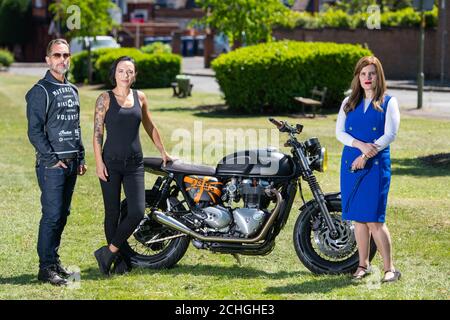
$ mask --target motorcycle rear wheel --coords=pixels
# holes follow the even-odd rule
[[[183,235],[164,226],[153,220],[149,214],[154,198],[149,191],[146,191],[146,209],[145,216],[141,223],[132,235],[120,249],[123,254],[129,258],[133,267],[140,267],[152,269],[167,269],[172,267],[178,263],[182,258],[188,249],[190,241],[190,237]],[[121,220],[127,215],[127,201],[125,198],[121,204]],[[149,244],[145,244],[150,240],[160,240],[158,239],[170,238],[167,240]],[[158,209],[162,211],[166,211],[166,204],[162,203]]]

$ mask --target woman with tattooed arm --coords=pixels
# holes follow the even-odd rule
[[[110,70],[110,80],[114,88],[101,94],[97,99],[95,108],[93,144],[96,164],[96,173],[100,181],[104,201],[105,215],[104,225],[106,238],[108,245],[100,248],[93,253],[97,261],[101,272],[106,275],[113,273],[121,274],[131,270],[131,264],[127,257],[120,253],[120,249],[136,228],[144,216],[145,204],[145,196],[143,155],[139,135],[140,122],[161,154],[164,166],[173,159],[166,152],[158,131],[148,111],[148,102],[144,93],[130,88],[136,80],[137,71],[135,62],[131,57],[124,56],[117,59],[113,64]],[[122,184],[128,201],[128,215],[120,222],[120,200]],[[103,145],[103,135],[106,127],[107,137]]]

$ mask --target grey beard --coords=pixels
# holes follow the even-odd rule
[[[63,74],[65,74],[69,71],[70,67],[70,64],[68,64],[67,67],[66,67],[62,69],[52,68],[53,71],[59,74],[65,75]]]

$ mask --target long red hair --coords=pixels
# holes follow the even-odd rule
[[[374,65],[376,70],[376,86],[374,89],[374,93],[372,101],[374,107],[377,111],[384,112],[381,106],[384,101],[384,95],[387,89],[386,86],[386,82],[384,73],[383,68],[379,59],[374,56],[365,56],[359,60],[355,67],[353,79],[351,85],[351,93],[349,98],[344,108],[346,114],[354,110],[358,104],[364,97],[364,90],[360,84],[359,76],[362,69],[369,65]]]

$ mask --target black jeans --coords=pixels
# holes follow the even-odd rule
[[[74,160],[67,164],[67,168],[47,168],[41,163],[36,166],[36,172],[41,194],[42,216],[40,222],[37,249],[39,257],[39,265],[40,269],[44,269],[59,262],[58,250],[60,245],[61,237],[69,215],[72,196],[77,178],[77,173],[78,161]]]
[[[140,157],[126,160],[118,160],[105,158],[104,162],[107,168],[109,177],[107,182],[100,180],[103,196],[105,212],[105,218],[104,223],[105,233],[108,244],[111,244],[120,249],[120,248],[132,234],[144,216],[145,208],[145,195],[144,172],[143,159]],[[122,184],[127,200],[127,215],[121,219],[120,207],[121,198],[121,190]]]

